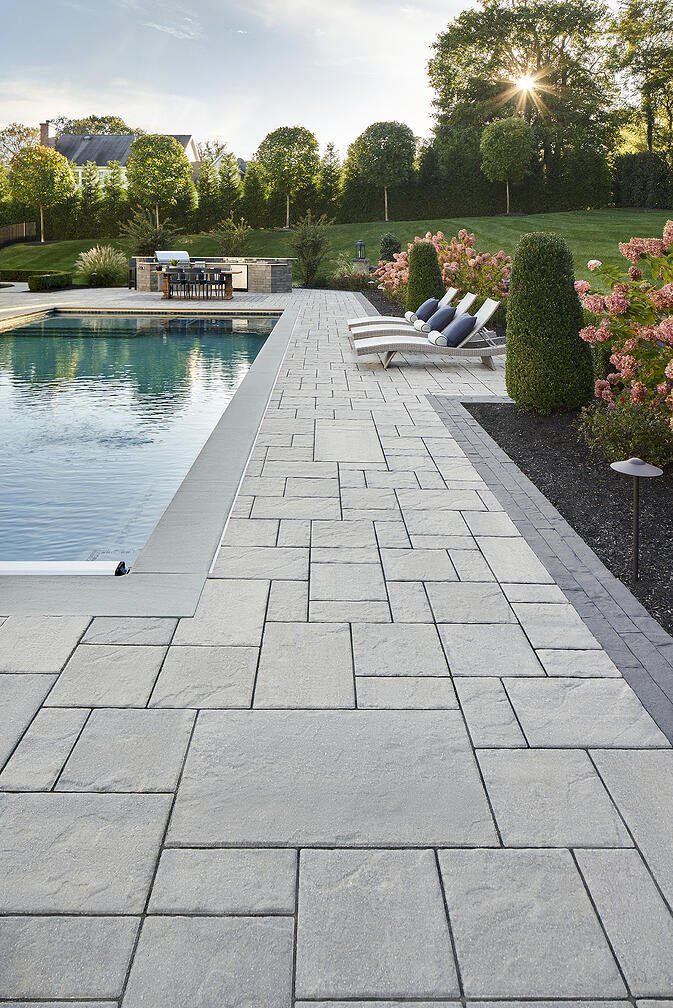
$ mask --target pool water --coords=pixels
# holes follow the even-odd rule
[[[276,320],[269,316],[191,318],[135,316],[55,316],[20,326],[0,335],[0,561],[126,560],[130,564],[138,554],[265,342]]]

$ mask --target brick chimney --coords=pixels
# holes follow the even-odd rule
[[[52,125],[49,121],[40,123],[40,145],[52,147],[55,145],[55,132]]]

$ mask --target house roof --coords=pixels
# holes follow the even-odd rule
[[[62,134],[56,139],[55,149],[64,156],[77,165],[82,165],[88,162],[93,162],[100,167],[105,166],[111,161],[118,161],[122,166],[126,165],[131,146],[137,136],[136,134],[102,135],[86,135]],[[192,135],[173,135],[185,150],[192,139]]]

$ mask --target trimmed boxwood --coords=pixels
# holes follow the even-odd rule
[[[43,274],[45,270],[9,268],[0,269],[0,280],[11,282],[27,282],[31,277]]]
[[[35,292],[66,289],[72,286],[72,278],[71,274],[65,273],[52,273],[50,274],[35,275],[28,278],[28,284],[30,292]]]
[[[427,241],[423,241],[412,244],[409,253],[409,277],[407,289],[407,307],[408,311],[414,311],[428,299],[433,298],[441,299],[445,292],[436,249],[432,243]]]
[[[508,393],[520,408],[547,413],[555,410],[577,408],[587,403],[593,395],[593,369],[589,345],[580,339],[579,332],[583,325],[583,312],[575,289],[572,257],[566,241],[557,234],[540,232],[523,235],[515,250],[507,309],[506,385]]]
[[[401,253],[401,243],[399,238],[395,235],[391,233],[384,233],[380,239],[380,250],[379,257],[381,261],[392,261],[395,253]]]

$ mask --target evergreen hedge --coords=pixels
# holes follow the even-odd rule
[[[409,277],[407,289],[407,309],[414,312],[422,303],[430,298],[441,298],[445,292],[436,249],[432,243],[423,240],[412,245],[409,254]]]
[[[577,408],[587,403],[593,395],[593,374],[590,348],[578,335],[584,323],[583,312],[575,289],[572,257],[566,241],[557,234],[540,232],[523,235],[516,248],[513,260],[510,293],[507,306],[506,388],[508,393],[519,407],[544,413],[562,409]]]
[[[389,232],[381,235],[379,257],[380,261],[392,261],[395,254],[401,252],[401,243],[399,238],[395,235]]]

